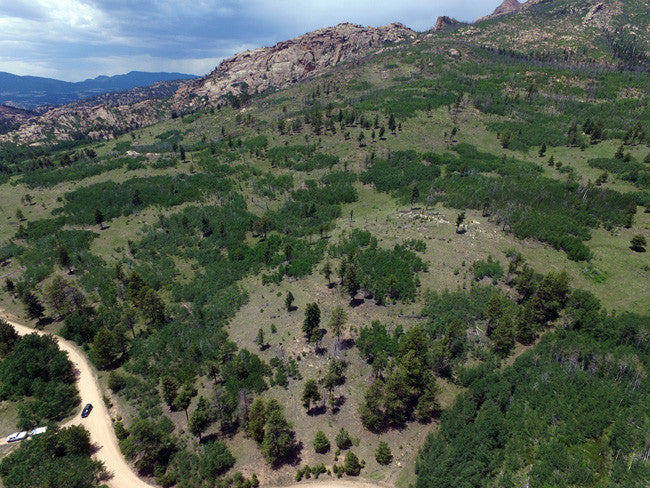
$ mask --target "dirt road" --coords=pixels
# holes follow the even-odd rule
[[[76,369],[77,375],[77,385],[80,393],[81,405],[74,418],[61,427],[67,427],[71,425],[83,425],[90,433],[91,440],[98,450],[95,454],[95,458],[103,462],[107,471],[113,476],[106,483],[113,488],[151,488],[157,485],[152,485],[139,478],[132,470],[121,454],[112,425],[110,416],[102,397],[102,392],[97,380],[95,371],[83,352],[73,343],[55,335],[61,350],[65,351]],[[37,332],[42,335],[44,333],[5,318],[16,330],[21,335]],[[81,410],[86,403],[91,403],[94,407],[88,418],[80,418]],[[3,435],[2,443],[6,442]]]
[[[156,486],[146,482],[137,476],[123,457],[119,449],[112,425],[109,413],[103,401],[101,388],[98,383],[95,371],[83,352],[73,343],[59,337],[55,336],[61,350],[67,352],[70,359],[77,371],[77,384],[81,399],[81,406],[73,419],[61,426],[82,425],[90,432],[91,441],[99,450],[94,454],[97,459],[103,461],[107,470],[113,477],[106,482],[111,488],[152,488]],[[349,480],[322,480],[292,485],[286,488],[380,488],[375,484]],[[13,326],[20,335],[35,333],[43,335],[44,333],[18,323],[5,317],[0,309],[0,316]],[[91,403],[94,407],[90,415],[85,419],[80,416],[81,410],[86,403]],[[0,443],[5,444],[5,436]]]

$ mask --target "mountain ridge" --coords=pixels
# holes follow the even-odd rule
[[[0,104],[8,105],[30,110],[45,105],[59,105],[110,92],[131,90],[138,87],[149,86],[159,82],[199,78],[195,75],[173,72],[155,72],[131,71],[124,74],[109,76],[103,75],[77,82],[70,82],[49,78],[33,76],[21,76],[6,72],[0,72]]]

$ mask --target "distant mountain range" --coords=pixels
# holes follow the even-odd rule
[[[175,80],[186,80],[198,78],[197,76],[183,73],[150,72],[132,71],[126,74],[111,76],[101,76],[79,82],[69,82],[48,78],[29,76],[20,76],[0,71],[0,104],[31,110],[37,107],[59,105],[116,91],[128,91],[138,87],[144,87],[159,82]]]

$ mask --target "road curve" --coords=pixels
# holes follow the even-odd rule
[[[136,475],[122,455],[112,425],[110,415],[103,401],[103,395],[94,369],[83,352],[73,343],[58,336],[54,335],[60,349],[67,353],[77,372],[77,384],[80,394],[82,404],[74,418],[61,426],[82,425],[90,432],[91,441],[98,449],[94,455],[95,458],[102,461],[111,477],[105,484],[113,488],[156,488],[157,486],[146,482]],[[320,480],[288,486],[285,488],[379,488],[379,485],[360,481],[344,480]],[[19,335],[34,333],[41,335],[52,335],[9,320],[0,309],[0,317],[13,326]],[[89,402],[95,407],[90,415],[84,419],[80,417],[82,406]],[[3,436],[1,443],[6,443]]]
[[[110,415],[103,399],[103,395],[97,379],[96,372],[84,353],[73,343],[57,336],[54,336],[58,343],[60,349],[67,353],[77,372],[77,386],[79,390],[82,404],[74,418],[62,426],[83,425],[90,433],[91,442],[96,446],[97,450],[93,457],[103,462],[106,469],[111,478],[105,483],[114,488],[151,488],[156,486],[146,482],[136,475],[122,455],[113,429]],[[36,332],[41,335],[48,335],[42,332],[2,317],[15,328],[18,334],[24,335]],[[87,403],[91,403],[94,408],[90,415],[85,419],[80,417],[81,409]],[[6,443],[3,437],[2,443]]]

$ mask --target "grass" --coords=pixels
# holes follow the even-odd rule
[[[406,328],[418,322],[423,303],[375,305],[371,299],[352,309],[336,287],[327,289],[325,278],[317,272],[300,280],[286,279],[278,285],[262,285],[260,276],[250,276],[241,283],[249,292],[249,300],[228,324],[229,338],[269,362],[273,357],[296,359],[302,379],[289,381],[289,387],[274,386],[262,395],[279,399],[303,446],[299,465],[334,464],[334,437],[342,426],[361,441],[351,449],[367,463],[361,478],[403,488],[415,483],[415,459],[427,433],[437,428],[436,420],[426,425],[410,423],[404,430],[375,435],[362,428],[357,410],[372,373],[355,348],[336,352],[330,332],[323,339],[324,354],[316,354],[315,348],[305,342],[300,329],[307,303],[317,302],[321,309],[321,326],[326,324],[334,307],[344,306],[349,316],[346,338],[354,339],[358,330],[378,320],[392,328],[400,325]],[[366,93],[391,86],[398,77],[418,78],[421,71],[388,49],[373,62],[336,71],[331,78],[318,78],[259,99],[241,112],[228,107],[202,114],[188,124],[174,119],[117,138],[97,150],[103,156],[122,142],[144,145],[157,143],[156,134],[175,129],[181,130],[184,146],[221,139],[221,128],[234,137],[248,138],[260,133],[268,135],[270,146],[316,144],[320,152],[340,157],[336,170],[364,171],[366,158],[374,152],[380,159],[397,150],[446,152],[452,144],[449,134],[457,126],[455,142],[473,144],[478,150],[540,164],[544,176],[565,180],[566,175],[545,164],[550,156],[575,169],[579,183],[593,181],[603,172],[586,164],[589,159],[612,156],[621,141],[605,141],[581,151],[577,148],[549,147],[544,158],[538,157],[538,147],[523,151],[503,150],[495,133],[486,129],[489,122],[504,122],[509,118],[481,113],[465,98],[457,115],[444,106],[401,120],[402,130],[371,143],[370,130],[364,130],[366,147],[358,147],[356,140],[361,127],[338,128],[336,134],[314,135],[306,124],[300,134],[279,135],[273,126],[280,117],[291,119],[310,108],[310,93],[332,81],[342,88],[322,99],[337,108],[355,102]],[[352,228],[366,229],[378,238],[380,247],[390,248],[409,239],[422,239],[428,248],[420,255],[429,265],[429,272],[420,273],[420,291],[467,288],[473,280],[471,262],[491,256],[506,266],[505,250],[517,248],[537,272],[567,270],[572,286],[592,291],[608,309],[650,313],[648,301],[648,255],[629,250],[629,239],[640,232],[650,241],[650,214],[638,213],[633,227],[610,232],[596,228],[587,244],[595,255],[590,265],[569,261],[565,254],[534,240],[519,240],[478,211],[466,211],[467,232],[458,234],[454,223],[459,210],[439,205],[426,210],[419,204],[412,209],[369,185],[356,183],[359,201],[345,205],[328,241],[336,243],[342,232]],[[147,167],[133,171],[115,170],[74,183],[63,183],[48,189],[28,189],[22,185],[3,185],[0,222],[0,244],[13,236],[18,226],[14,210],[20,207],[28,221],[48,218],[64,193],[78,187],[109,180],[120,182],[136,176],[188,174],[192,165],[200,170],[197,163],[182,163],[160,171],[149,166],[159,155],[149,155]],[[148,208],[136,214],[112,219],[91,244],[90,252],[104,259],[109,266],[128,255],[127,242],[140,240],[144,226],[154,225],[159,216],[174,213],[194,202],[168,208]],[[338,414],[328,409],[322,415],[307,415],[299,400],[305,380],[322,377],[333,354],[349,362],[345,383],[334,391],[346,399]],[[226,440],[237,460],[236,469],[248,476],[255,472],[263,484],[292,484],[297,466],[285,466],[275,471],[267,466],[254,442],[240,432]],[[303,172],[272,168],[268,160],[243,153],[234,163],[256,171],[293,174],[296,189],[303,187],[307,179],[319,179],[330,170]],[[251,181],[240,174],[234,176],[236,190],[246,195],[249,210],[259,216],[282,205],[286,195],[273,199],[253,195]],[[194,449],[197,441],[187,433],[185,415],[162,406],[162,412],[177,426],[177,434]],[[113,414],[129,421],[139,415],[136,406],[112,394]],[[380,439],[388,443],[396,460],[386,468],[377,464],[373,455]],[[440,402],[443,408],[450,406],[462,389],[456,385],[440,380]],[[316,454],[311,444],[316,431],[323,429],[333,446],[328,454]],[[0,404],[0,428],[6,430],[15,419],[15,406]],[[21,304],[4,293],[0,295],[0,305],[16,315],[25,315]],[[180,280],[194,275],[193,263],[175,258]],[[604,186],[621,192],[635,191],[632,184],[611,178]],[[199,393],[209,398],[215,394],[210,380],[202,376],[197,382]],[[0,277],[18,278],[23,271],[13,263],[1,270]],[[358,92],[344,89],[355,79],[365,79],[371,84]],[[237,114],[250,114],[258,121],[251,127],[236,122]],[[642,160],[649,149],[643,145],[627,148],[637,160]],[[263,329],[269,347],[262,350],[254,343],[259,328]],[[284,298],[290,290],[295,297],[294,312],[284,310]],[[365,116],[386,122],[387,113],[368,111]],[[34,197],[35,205],[23,206],[19,200],[28,192]],[[202,205],[217,203],[215,198],[206,198]],[[190,162],[199,156],[188,151]],[[207,434],[217,434],[216,424]],[[518,344],[515,355],[525,350]],[[428,188],[420,188],[421,194],[427,195]],[[278,331],[271,334],[271,323]],[[343,137],[349,130],[350,141]]]

